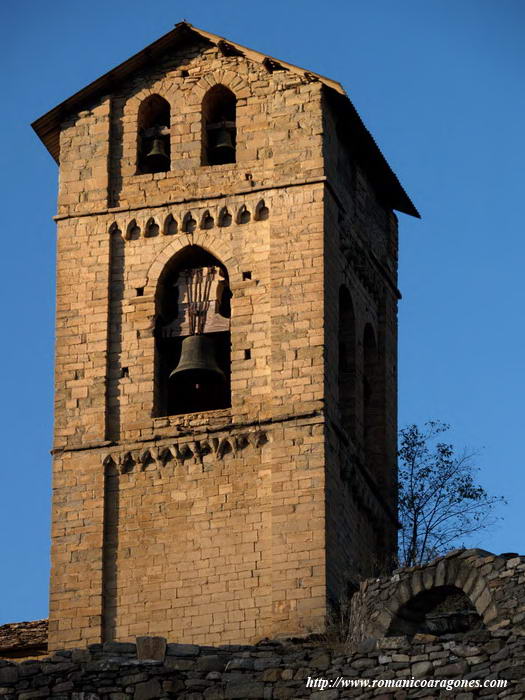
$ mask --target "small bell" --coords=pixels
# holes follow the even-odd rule
[[[220,368],[217,363],[215,357],[213,340],[207,336],[203,335],[194,335],[183,338],[180,359],[178,365],[170,374],[170,380],[184,380],[186,384],[200,385],[206,383],[221,381],[225,380],[224,372]]]
[[[211,133],[212,143],[212,147],[211,149],[214,164],[221,164],[230,163],[235,161],[235,149],[231,130],[223,127],[215,130]]]
[[[214,343],[211,338],[203,335],[193,335],[183,339],[180,360],[177,366],[171,373],[169,378],[171,401],[171,406],[173,413],[191,413],[217,409],[226,406],[226,379],[225,375],[216,362]]]
[[[168,168],[170,160],[165,148],[164,140],[160,138],[153,139],[152,147],[145,157],[145,161],[150,169],[154,171],[164,170]]]

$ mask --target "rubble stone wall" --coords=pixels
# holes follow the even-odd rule
[[[398,571],[391,578],[367,580],[352,599],[352,616],[344,624],[332,625],[324,635],[278,640],[263,639],[256,644],[203,646],[167,642],[163,637],[137,637],[136,642],[107,642],[76,649],[57,650],[50,657],[15,663],[11,657],[15,651],[19,658],[45,634],[45,621],[0,627],[0,682],[0,698],[26,700],[51,697],[62,700],[145,700],[175,697],[187,700],[281,700],[309,698],[328,700],[348,697],[371,698],[422,698],[445,697],[451,690],[461,700],[480,697],[519,700],[525,696],[525,558],[509,554],[497,556],[481,550],[458,550],[427,565]],[[393,634],[401,610],[427,593],[431,595],[441,591],[452,593],[452,602],[471,606],[478,621],[470,631],[431,633],[416,630],[417,615],[400,622],[415,625],[410,634]],[[437,605],[438,615],[447,619],[452,606]],[[350,686],[350,682],[361,682],[360,687]],[[412,607],[412,615],[423,608]]]
[[[336,650],[318,642],[263,642],[255,646],[206,647],[168,643],[165,659],[156,661],[137,660],[135,643],[111,643],[90,646],[87,650],[70,650],[57,652],[48,659],[15,663],[0,660],[0,697],[10,700],[31,700],[35,698],[53,698],[57,700],[151,700],[161,698],[178,698],[182,700],[298,700],[304,698],[331,700],[348,697],[369,698],[431,698],[449,696],[444,686],[441,692],[431,685],[439,679],[455,690],[454,697],[469,700],[479,697],[518,700],[525,695],[525,636],[505,629],[494,632],[482,631],[454,639],[391,637],[363,642],[352,654],[340,648]],[[493,683],[492,687],[458,689],[452,681],[476,681]],[[370,682],[370,687],[343,688],[338,680]],[[339,687],[320,689],[319,680],[339,683]],[[397,688],[385,688],[386,680],[397,682]],[[508,681],[505,688],[494,686],[497,681]],[[427,682],[423,688],[415,686],[414,680]]]

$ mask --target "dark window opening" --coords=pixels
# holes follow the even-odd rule
[[[252,279],[252,275],[251,271],[246,271],[242,272],[242,279],[245,280],[250,280]]]
[[[136,296],[139,297],[143,296],[144,294],[144,287],[138,287],[140,288],[136,288]]]
[[[213,256],[198,246],[188,246],[169,262],[159,280],[156,299],[157,311],[156,329],[155,416],[184,414],[226,408],[231,405],[230,390],[230,304],[231,294],[226,268]]]
[[[251,350],[249,349],[245,349],[244,352],[244,359],[247,360],[251,359]]]
[[[203,126],[202,141],[203,145],[202,154],[202,165],[218,165],[236,162],[236,97],[229,89],[222,85],[216,85],[209,90],[203,99],[202,108],[202,120]]]
[[[139,109],[138,122],[137,167],[138,173],[153,173],[169,171],[171,163],[170,156],[170,107],[168,102],[158,95],[152,95],[143,101]]]

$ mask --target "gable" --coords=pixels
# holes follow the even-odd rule
[[[360,159],[366,166],[378,192],[383,193],[385,200],[391,208],[419,218],[419,214],[380,151],[372,137],[364,125],[340,83],[326,77],[272,57],[192,26],[186,22],[180,22],[172,30],[144,49],[85,87],[35,121],[32,126],[56,162],[60,162],[60,132],[63,121],[73,114],[85,108],[104,95],[115,94],[125,83],[148,70],[155,72],[168,56],[182,52],[191,46],[216,46],[224,57],[242,56],[251,62],[259,65],[266,74],[282,71],[294,73],[303,80],[320,82],[333,103],[337,105],[343,117],[353,131],[359,134],[360,146]]]
[[[204,44],[216,45],[224,56],[241,55],[265,67],[268,72],[278,69],[291,70],[299,74],[321,80],[326,84],[342,94],[344,90],[340,84],[325,77],[242,46],[211,33],[195,28],[187,22],[180,22],[172,30],[144,49],[88,85],[33,122],[32,127],[58,164],[60,154],[59,137],[60,123],[72,113],[81,109],[101,96],[113,92],[123,82],[138,72],[153,67],[169,53],[199,41]]]

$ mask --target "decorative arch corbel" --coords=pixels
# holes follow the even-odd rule
[[[177,221],[171,213],[166,216],[164,223],[163,230],[163,235],[176,235],[178,231],[178,225]]]
[[[257,204],[255,210],[255,217],[254,217],[256,221],[261,221],[269,219],[269,209],[266,205],[264,199],[261,199]]]
[[[141,236],[141,228],[138,223],[136,219],[132,219],[129,223],[126,229],[126,235],[125,237],[127,241],[133,240],[138,240]]]
[[[144,238],[149,238],[158,236],[160,232],[160,227],[155,218],[151,216],[147,221],[145,226],[144,233]]]
[[[249,223],[251,219],[251,214],[249,210],[245,204],[242,204],[238,210],[236,219],[237,223],[243,225]]]

